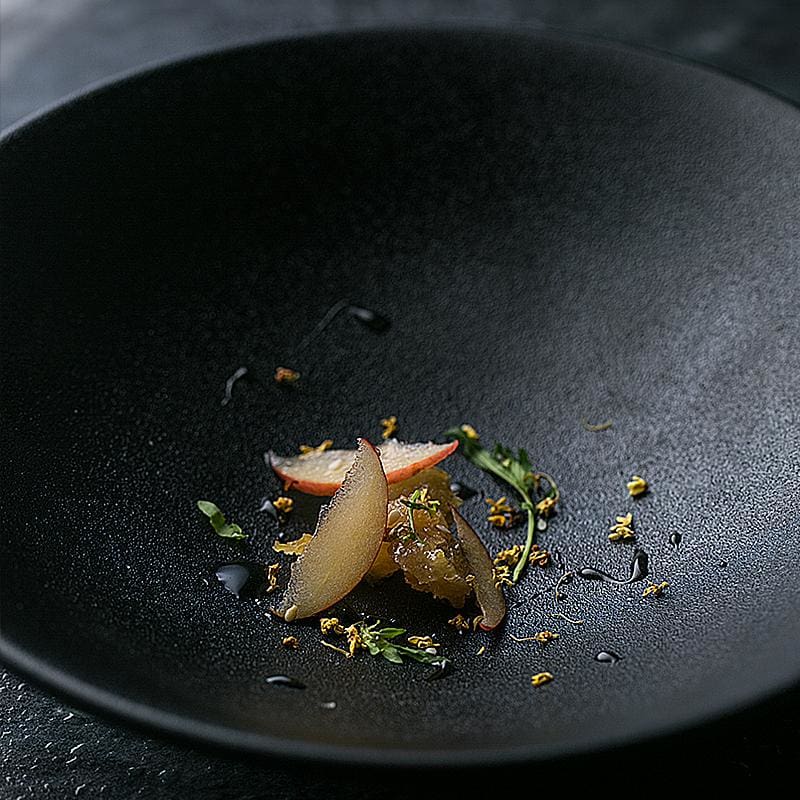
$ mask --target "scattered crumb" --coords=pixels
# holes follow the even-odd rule
[[[382,438],[385,440],[391,438],[397,430],[397,416],[391,416],[381,420],[380,423],[383,429],[382,432]]]
[[[667,581],[663,581],[658,584],[649,584],[643,591],[642,596],[645,597],[652,596],[656,597],[662,595],[669,585]]]
[[[338,635],[343,635],[345,632],[345,628],[340,623],[339,618],[328,618],[324,617],[320,619],[320,629],[323,634],[327,634],[332,633]]]
[[[544,671],[531,676],[531,683],[533,687],[538,687],[550,682],[554,680],[554,676],[549,672]]]
[[[609,528],[611,532],[608,537],[610,541],[627,541],[635,538],[635,533],[633,529],[632,512],[625,515],[616,517],[616,524]]]
[[[556,505],[558,498],[553,496],[547,496],[536,504],[536,511],[539,516],[546,519],[552,512]]]
[[[546,644],[556,639],[560,638],[558,634],[547,630],[536,633],[534,636],[518,638],[512,634],[509,634],[512,639],[517,642],[522,642],[535,641],[542,644]]]
[[[300,644],[298,639],[294,636],[288,636],[282,639],[282,645],[288,648],[293,649],[299,649]]]
[[[293,499],[285,496],[280,496],[273,501],[272,502],[273,506],[281,513],[288,514],[292,512],[294,505]]]
[[[447,621],[447,624],[452,625],[456,630],[463,631],[470,631],[470,624],[469,620],[465,618],[462,614],[456,614],[455,616]]]
[[[305,533],[297,539],[290,542],[285,542],[275,541],[271,548],[276,552],[291,555],[302,555],[309,543],[313,539],[313,535],[309,533]]]
[[[613,427],[613,420],[608,420],[599,424],[591,424],[584,418],[581,419],[581,424],[584,429],[590,432],[598,432],[607,430]]]
[[[637,475],[633,475],[626,485],[629,493],[631,497],[638,497],[644,494],[648,491],[648,484],[645,479]]]
[[[301,376],[299,372],[289,368],[283,367],[277,367],[274,376],[275,381],[280,384],[293,384],[298,381]]]
[[[438,643],[434,642],[430,636],[408,636],[408,642],[413,646],[415,646],[421,649],[436,648],[442,646]]]
[[[515,566],[518,562],[525,547],[519,543],[509,548],[504,549],[498,552],[493,559],[494,566],[500,566],[504,565],[511,566]]]
[[[331,448],[333,444],[333,440],[327,439],[316,446],[310,446],[305,444],[301,444],[299,450],[300,450],[301,458],[310,456],[317,453],[321,453]]]
[[[531,549],[529,557],[529,565],[536,565],[543,568],[547,566],[550,562],[551,557],[549,551],[534,544]]]
[[[267,593],[272,593],[277,587],[277,575],[280,569],[280,563],[273,563],[267,567],[267,578],[268,584],[266,590]]]
[[[481,656],[485,653],[486,649],[486,647],[485,646],[481,646],[477,652],[476,656]]]
[[[502,528],[511,526],[518,512],[509,505],[506,496],[502,496],[497,500],[487,497],[484,501],[490,506],[487,517],[488,521],[495,527]]]

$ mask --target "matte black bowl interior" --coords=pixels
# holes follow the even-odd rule
[[[299,39],[215,53],[129,77],[77,98],[12,130],[2,140],[3,302],[1,656],[10,665],[87,705],[167,730],[246,750],[385,763],[477,763],[575,752],[694,724],[787,687],[800,676],[800,392],[800,273],[800,113],[780,101],[718,74],[625,49],[522,32],[433,30],[360,33]],[[459,634],[445,623],[453,611],[393,579],[377,589],[361,588],[338,609],[343,619],[366,613],[436,637],[455,664],[450,677],[426,682],[426,667],[344,657],[321,646],[315,624],[295,625],[300,651],[280,646],[288,626],[269,620],[266,603],[236,599],[213,580],[214,565],[241,556],[270,563],[277,524],[258,507],[279,488],[261,456],[330,437],[342,445],[380,436],[379,419],[396,413],[403,439],[427,439],[468,420],[490,441],[528,447],[537,465],[559,478],[565,502],[538,543],[560,553],[567,570],[589,564],[624,575],[636,545],[649,553],[650,580],[670,582],[662,598],[642,598],[643,582],[620,587],[575,579],[556,606],[557,566],[532,570],[512,592],[509,622],[499,634]],[[392,321],[383,335],[342,313],[302,350],[298,344],[340,298],[377,311]],[[252,536],[242,550],[215,536],[194,505],[199,497],[214,500]],[[463,507],[493,550],[520,541],[525,532],[491,530],[480,493]],[[493,497],[505,491],[457,455],[446,463],[456,478]],[[637,544],[608,542],[609,523],[634,511]],[[313,525],[314,503],[302,503],[286,525],[290,535]],[[647,476],[653,491],[634,503],[624,488],[632,472]],[[291,389],[272,381],[277,365],[297,367],[303,378]],[[548,647],[512,640],[545,629],[561,633]],[[249,370],[223,406],[224,382],[241,365]],[[305,692],[268,684],[276,673],[307,683]],[[529,676],[545,669],[556,679],[535,690]],[[589,432],[580,420],[614,422],[607,431]],[[614,665],[594,660],[602,649],[624,657]]]

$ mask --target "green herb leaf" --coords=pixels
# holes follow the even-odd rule
[[[204,500],[200,500],[196,503],[199,510],[208,517],[214,530],[220,537],[234,539],[246,539],[247,535],[243,533],[241,527],[235,524],[227,523],[225,517],[217,506],[212,502]]]
[[[522,555],[515,568],[512,579],[516,583],[527,565],[533,543],[537,513],[534,499],[539,488],[540,476],[534,472],[529,455],[525,449],[519,449],[516,456],[510,448],[497,443],[492,452],[483,447],[470,427],[471,436],[463,427],[454,427],[445,432],[445,436],[459,441],[462,454],[475,465],[503,481],[513,488],[519,496],[521,508],[526,512],[528,520],[526,541]],[[558,499],[558,488],[549,476],[545,476],[549,485],[548,496]]]
[[[408,498],[401,497],[399,502],[409,509],[408,518],[410,531],[413,537],[417,541],[421,541],[415,527],[414,510],[421,510],[426,512],[430,515],[437,513],[441,504],[439,500],[428,498],[428,491],[427,487],[421,488],[417,487]]]
[[[354,624],[361,640],[371,655],[381,655],[390,662],[400,664],[407,658],[423,663],[442,666],[448,662],[445,657],[437,653],[430,653],[423,649],[400,644],[394,641],[397,637],[406,633],[406,629],[394,628],[386,628],[378,629],[379,622],[369,625],[362,621]]]
[[[390,662],[395,663],[402,664],[403,662],[402,657],[395,647],[387,646],[381,651],[384,658]]]
[[[405,633],[405,629],[395,628],[384,628],[380,630],[381,638],[389,639],[393,639]]]

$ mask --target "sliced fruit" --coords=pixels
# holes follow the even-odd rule
[[[365,575],[375,560],[384,538],[387,518],[388,489],[386,479],[377,451],[368,441],[361,438],[352,464],[345,476],[341,487],[334,495],[330,503],[321,510],[314,536],[292,567],[289,581],[278,610],[287,622],[311,616],[325,610],[350,592]]]
[[[285,488],[320,496],[329,496],[339,488],[354,459],[356,451],[339,449],[285,457],[269,452],[270,465],[278,476],[283,480]],[[457,441],[444,444],[426,443],[405,443],[392,439],[380,444],[380,458],[387,481],[391,484],[404,480],[427,468],[435,465],[454,452],[458,445]]]
[[[402,568],[405,581],[414,589],[432,594],[451,603],[455,608],[461,608],[473,588],[467,578],[470,573],[469,565],[462,551],[449,529],[442,509],[432,513],[422,510],[410,510],[398,499],[389,503],[389,534],[392,560]],[[409,515],[413,513],[414,527],[412,532]]]
[[[436,467],[428,468],[409,478],[389,486],[389,498],[390,504],[401,496],[408,497],[415,489],[427,487],[429,498],[440,503],[447,524],[452,522],[450,508],[459,506],[462,500],[450,490],[451,478],[445,471]],[[395,573],[401,566],[392,558],[392,541],[384,541],[376,559],[365,577],[370,582],[377,582]],[[400,512],[396,512],[387,522],[389,528],[394,527],[401,518],[408,520]]]
[[[494,569],[492,560],[479,537],[457,510],[453,509],[453,515],[460,544],[468,562],[471,573],[474,577],[473,588],[483,616],[479,626],[485,630],[492,630],[498,626],[506,615],[506,604],[502,590],[495,584]]]
[[[377,582],[397,572],[400,568],[398,564],[392,558],[390,543],[384,541],[381,545],[377,557],[364,577],[368,582],[373,583]]]

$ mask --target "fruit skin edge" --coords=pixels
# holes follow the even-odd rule
[[[307,618],[319,613],[333,605],[352,591],[364,577],[376,559],[385,535],[388,504],[388,485],[377,450],[367,439],[360,439],[356,457],[341,486],[347,491],[339,502],[358,506],[364,503],[359,497],[358,486],[352,487],[346,484],[351,473],[358,465],[358,457],[363,453],[372,453],[375,457],[373,464],[382,479],[383,494],[379,507],[383,509],[382,524],[374,526],[374,551],[371,558],[364,560],[363,571],[355,573],[336,590],[337,596],[330,600],[316,603],[310,602],[308,606],[300,611],[290,592],[304,579],[303,571],[308,569],[309,561],[304,559],[308,550],[292,565],[291,576],[277,612],[287,622]],[[329,508],[341,509],[341,505],[335,506],[337,499],[335,495],[328,507],[321,512],[313,539],[322,542],[316,537],[324,533],[326,524],[330,524]],[[364,480],[375,480],[376,474],[362,476]],[[363,530],[369,531],[369,526],[364,526]],[[326,576],[329,581],[331,576]]]
[[[269,456],[270,466],[278,477],[283,481],[284,491],[293,490],[316,496],[332,496],[342,483],[323,483],[295,478],[275,463],[280,457],[270,451]],[[451,455],[458,447],[459,443],[455,441],[441,446],[441,450],[421,460],[395,470],[386,475],[387,483],[392,484],[406,479],[430,467],[434,466]]]

